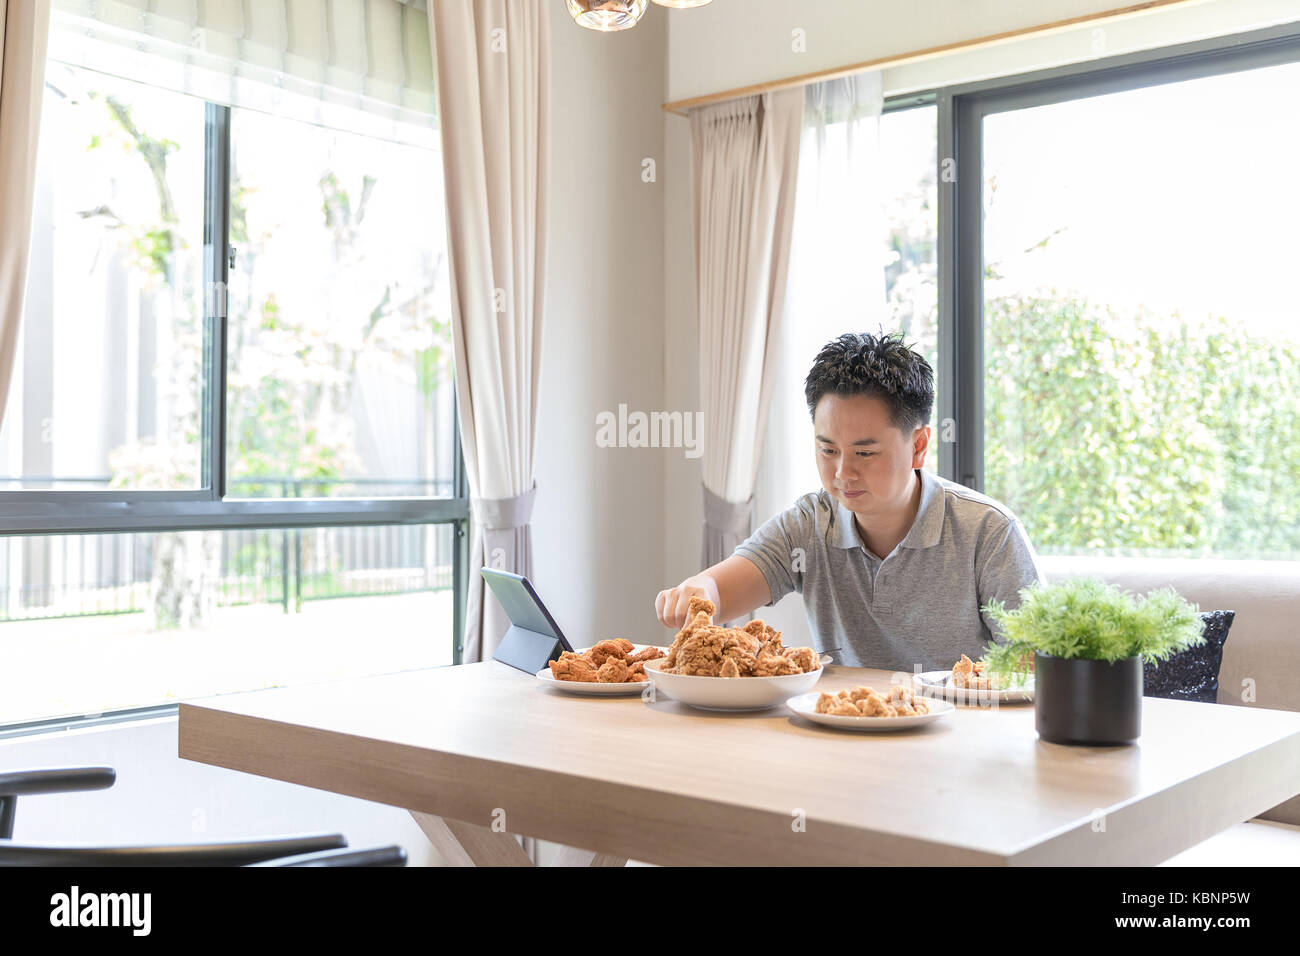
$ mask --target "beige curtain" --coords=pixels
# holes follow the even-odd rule
[[[46,0],[0,0],[0,417],[2,421],[14,363],[23,308],[30,239],[31,219],[44,75],[49,12]]]
[[[787,315],[777,347],[781,357],[776,373],[755,494],[756,517],[788,508],[798,496],[821,488],[813,444],[813,430],[804,397],[804,380],[821,346],[841,333],[893,328],[885,281],[890,236],[882,186],[884,180],[879,131],[882,97],[881,74],[875,71],[806,86],[798,191],[787,291]]]
[[[695,242],[701,397],[704,416],[703,485],[705,504],[703,560],[705,568],[730,555],[751,528],[753,495],[774,373],[780,358],[776,344],[784,316],[804,101],[802,88],[741,98],[695,110],[691,113]]]
[[[478,569],[486,565],[529,576],[533,570],[529,524],[535,492],[533,477],[546,273],[550,88],[548,15],[544,4],[514,0],[438,0],[430,6],[446,196],[455,366],[460,426],[471,496],[473,535],[463,661],[489,659],[509,625],[497,601],[488,595]]]

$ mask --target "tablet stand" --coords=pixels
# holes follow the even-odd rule
[[[534,631],[512,624],[493,654],[493,659],[531,674],[535,674],[547,666],[548,662],[559,657],[563,649],[561,641],[553,636]]]

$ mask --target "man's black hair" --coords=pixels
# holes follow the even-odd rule
[[[875,336],[865,333],[845,333],[825,345],[817,355],[805,383],[805,394],[810,415],[814,415],[819,400],[828,393],[846,396],[863,394],[881,399],[888,405],[892,424],[906,435],[929,422],[934,400],[933,369],[923,357],[905,344],[901,333],[882,334]]]

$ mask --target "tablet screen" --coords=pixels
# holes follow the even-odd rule
[[[512,624],[523,629],[552,637],[559,641],[564,650],[574,651],[526,577],[508,572],[484,567],[481,571],[482,576],[507,614]]]

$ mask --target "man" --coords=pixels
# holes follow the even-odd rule
[[[1034,552],[1020,521],[999,502],[923,470],[931,439],[929,420],[934,399],[933,369],[897,335],[844,334],[821,349],[805,382],[805,395],[814,426],[815,450],[823,490],[801,496],[794,506],[768,520],[728,558],[656,596],[656,614],[666,627],[682,627],[691,596],[705,596],[717,606],[716,622],[735,620],[796,590],[802,593],[814,640],[840,664],[902,671],[950,669],[963,653],[977,660],[997,630],[980,608],[994,598],[1018,607],[1020,589],[1041,580]]]

